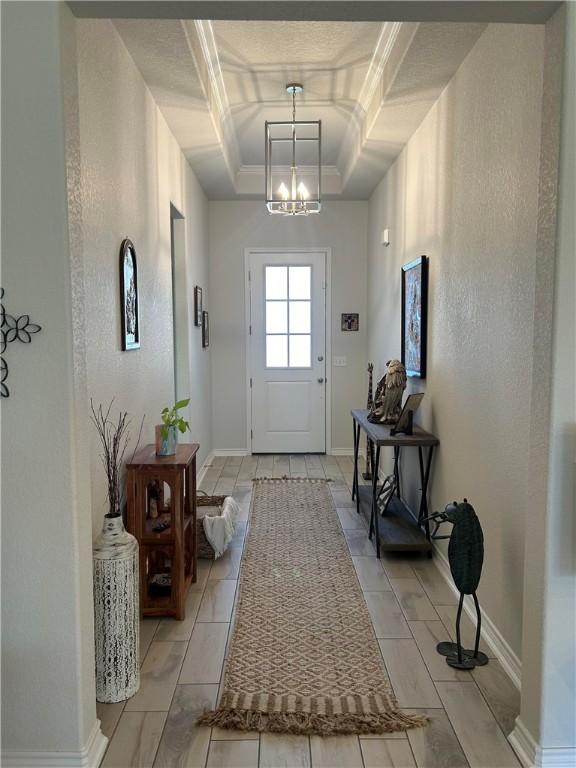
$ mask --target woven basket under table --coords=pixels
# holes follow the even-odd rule
[[[222,512],[223,505],[226,495],[210,496],[199,493],[197,496],[197,529],[198,557],[202,559],[214,559],[214,551],[205,534],[203,523],[204,515],[219,516]]]

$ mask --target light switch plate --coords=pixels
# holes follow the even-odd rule
[[[347,365],[347,361],[346,357],[341,356],[337,357],[335,356],[333,359],[333,366],[336,367],[346,367]]]

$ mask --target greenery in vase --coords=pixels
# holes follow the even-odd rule
[[[161,434],[163,441],[168,438],[170,427],[177,427],[179,431],[183,434],[188,430],[190,430],[189,424],[182,416],[178,415],[178,410],[185,408],[189,404],[190,400],[189,398],[178,401],[172,408],[165,407],[161,413],[161,417],[163,424],[161,430]]]

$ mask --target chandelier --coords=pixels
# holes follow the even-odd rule
[[[321,188],[321,121],[296,121],[295,96],[303,92],[303,85],[296,83],[289,83],[285,88],[292,97],[292,121],[274,122],[265,121],[265,169],[266,207],[271,214],[280,214],[288,216],[307,215],[320,212],[321,206],[320,192]]]

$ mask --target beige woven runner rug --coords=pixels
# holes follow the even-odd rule
[[[265,479],[255,481],[248,535],[241,568],[240,587],[233,637],[226,668],[223,694],[218,708],[201,716],[201,724],[243,730],[329,735],[351,733],[386,733],[426,724],[426,718],[401,713],[392,693],[368,612],[326,480]]]

